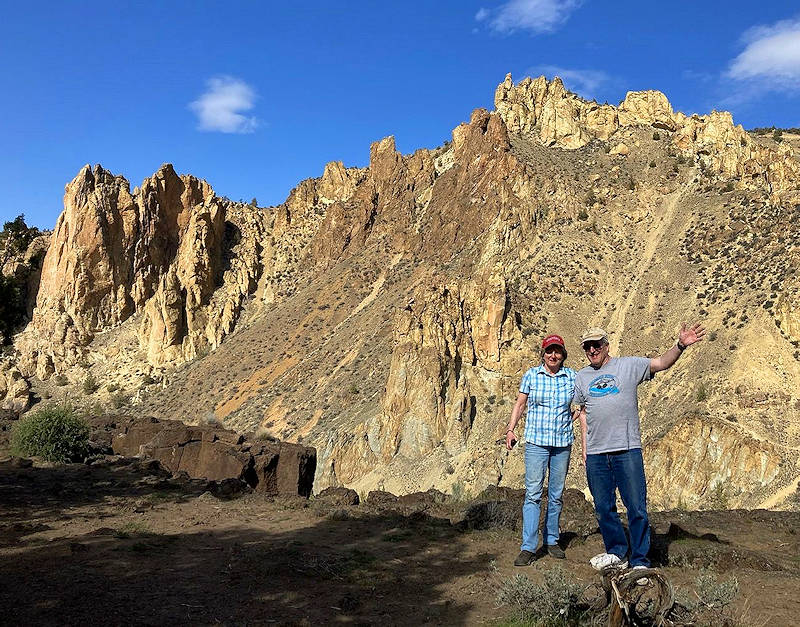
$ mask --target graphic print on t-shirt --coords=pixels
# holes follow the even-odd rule
[[[590,382],[589,387],[589,392],[590,396],[595,398],[610,395],[618,394],[619,390],[616,377],[611,374],[605,374],[597,377]]]

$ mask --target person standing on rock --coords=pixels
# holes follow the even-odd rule
[[[606,552],[593,557],[590,562],[598,571],[611,566],[626,568],[629,564],[634,568],[649,568],[650,529],[646,505],[646,483],[642,455],[637,391],[638,385],[651,379],[656,373],[670,368],[688,346],[701,341],[706,332],[701,324],[682,325],[676,344],[659,357],[610,357],[607,332],[599,328],[589,328],[580,340],[590,363],[575,375],[574,403],[581,408],[580,415],[582,443],[588,483]],[[626,508],[630,541],[626,537],[616,506],[617,489]]]
[[[523,505],[523,522],[521,552],[514,562],[514,566],[526,566],[536,559],[541,499],[545,475],[548,474],[548,501],[543,548],[552,557],[565,559],[565,552],[558,546],[559,534],[559,522],[562,506],[562,498],[574,435],[570,410],[576,373],[573,369],[563,366],[568,354],[561,336],[553,334],[544,338],[541,349],[541,364],[528,370],[523,377],[507,429],[505,442],[507,450],[511,450],[517,440],[514,430],[527,404],[527,411],[523,439],[525,446],[525,499]]]

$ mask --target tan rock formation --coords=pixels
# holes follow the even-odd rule
[[[237,264],[237,275],[228,277],[236,286],[217,298],[222,313],[209,316],[208,307],[220,282],[226,243],[226,207],[232,204],[217,198],[207,183],[190,176],[179,177],[170,165],[164,166],[131,195],[128,181],[97,166],[93,170],[86,166],[65,190],[65,210],[58,220],[42,270],[42,282],[31,326],[20,343],[26,357],[21,362],[27,373],[46,378],[52,371],[77,365],[96,334],[121,324],[136,312],[143,312],[139,335],[149,363],[156,365],[190,359],[207,346],[216,344],[231,330],[243,297],[254,288],[258,262],[253,251]]]
[[[677,149],[693,159],[698,159],[712,171],[726,177],[738,179],[740,187],[765,188],[771,193],[795,189],[800,173],[798,162],[791,147],[783,143],[777,150],[758,145],[740,126],[735,125],[729,112],[716,112],[703,116],[674,113],[665,95],[657,91],[628,92],[624,101],[617,107],[587,101],[567,91],[558,76],[549,83],[543,75],[533,80],[527,77],[514,86],[510,73],[495,91],[495,105],[497,112],[511,133],[536,137],[546,145],[571,149],[580,148],[594,139],[609,140],[620,128],[648,126],[674,133],[672,140]],[[618,148],[613,154],[626,154]]]
[[[676,126],[671,105],[664,94],[658,91],[649,90],[638,92],[628,92],[624,101],[618,107],[618,119],[620,127],[648,125],[674,132]]]
[[[30,406],[30,386],[19,370],[7,359],[0,362],[0,409],[5,409],[12,410],[19,413],[26,411]]]
[[[770,492],[771,483],[778,478],[782,458],[772,443],[757,440],[731,425],[720,421],[687,417],[655,442],[647,442],[643,448],[649,480],[649,488],[668,504],[683,503],[688,509],[720,509],[730,507],[756,507],[762,495]]]

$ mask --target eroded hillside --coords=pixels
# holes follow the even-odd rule
[[[588,102],[543,77],[514,84],[509,75],[495,92],[495,111],[476,110],[443,147],[401,155],[390,137],[373,144],[367,169],[328,164],[321,178],[304,180],[279,207],[264,208],[235,204],[216,196],[207,183],[164,167],[132,192],[124,178],[87,166],[67,188],[64,210],[47,251],[34,319],[16,341],[15,365],[39,395],[59,394],[56,377],[80,391],[88,376],[105,387],[84,397],[87,403],[132,401],[131,410],[191,422],[218,420],[238,430],[268,429],[278,437],[315,446],[319,454],[315,490],[342,483],[360,490],[381,486],[398,494],[430,488],[478,490],[489,484],[520,485],[523,457],[498,445],[523,371],[533,363],[542,334],[555,331],[567,338],[571,366],[584,365],[577,339],[585,325],[602,325],[611,332],[613,353],[655,355],[671,345],[681,320],[702,319],[709,330],[708,341],[689,351],[674,368],[640,390],[651,497],[661,505],[795,506],[800,438],[800,336],[797,232],[800,175],[795,136],[779,142],[747,134],[726,112],[694,117],[675,112],[660,92],[631,92],[618,107]],[[583,488],[582,469],[574,463],[568,483]]]

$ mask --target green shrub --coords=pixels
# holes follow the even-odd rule
[[[706,400],[708,396],[707,390],[705,384],[700,383],[696,393],[696,401],[701,402]]]
[[[579,220],[583,221],[587,220],[589,216],[588,212],[584,209],[581,209],[578,214],[577,216]]]
[[[56,405],[39,410],[21,419],[14,427],[11,438],[11,450],[14,455],[23,456],[38,456],[50,462],[65,462],[84,457],[88,449],[89,426],[83,419],[76,415],[72,408],[66,405]]]
[[[66,376],[62,374],[57,374],[52,379],[54,384],[58,386],[64,386],[68,384],[69,382]]]
[[[127,405],[130,400],[129,396],[121,392],[116,392],[111,395],[110,400],[112,405],[115,409],[119,409]]]
[[[702,571],[697,577],[694,582],[695,602],[689,605],[690,609],[696,609],[699,607],[715,610],[722,610],[731,604],[738,595],[739,591],[739,583],[737,578],[733,576],[728,579],[723,581],[719,580],[714,574],[707,571]]]
[[[544,581],[540,584],[536,584],[523,575],[519,574],[503,582],[497,595],[498,604],[511,607],[514,617],[521,621],[529,621],[534,624],[563,625],[573,624],[578,616],[587,609],[581,606],[583,587],[568,576],[564,570],[557,566],[544,572]]]
[[[652,139],[656,141],[659,141],[661,137],[658,131],[654,131],[652,135]]]
[[[89,395],[93,394],[99,387],[96,378],[90,373],[88,373],[85,378],[83,382],[82,387],[84,394]]]
[[[716,484],[711,492],[709,499],[709,504],[712,510],[725,510],[729,509],[730,501],[723,481]]]
[[[649,163],[649,167],[651,168],[655,168],[656,166],[657,165],[655,160],[653,160]]]

